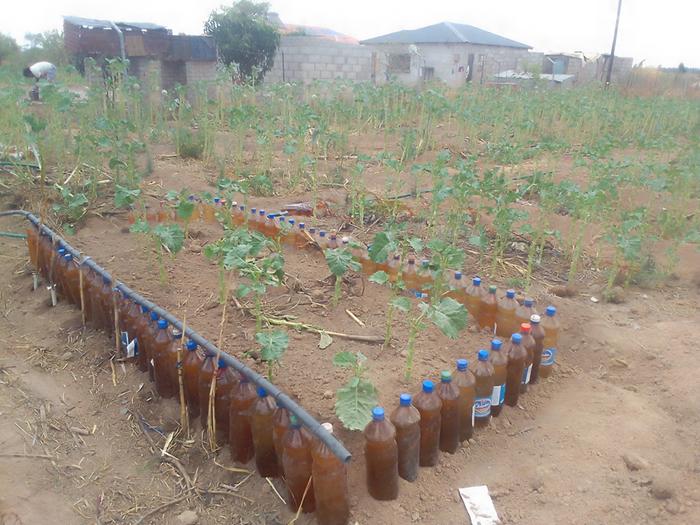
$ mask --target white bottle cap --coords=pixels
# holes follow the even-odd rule
[[[328,433],[333,434],[333,426],[331,423],[327,422],[321,425]]]
[[[533,314],[530,319],[532,323],[538,323],[541,321],[541,317],[539,315],[535,314]]]

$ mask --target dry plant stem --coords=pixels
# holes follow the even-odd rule
[[[228,292],[231,288],[230,284],[226,291],[226,295],[222,310],[222,315],[220,323],[220,331],[216,359],[214,365],[214,370],[210,387],[208,409],[208,436],[210,448],[213,451],[217,449],[216,437],[215,406],[215,400],[216,382],[218,371],[218,364],[221,354],[223,342],[224,330],[226,319],[228,299]],[[233,271],[230,277],[231,282],[233,280]]]
[[[301,501],[299,502],[297,510],[295,516],[289,521],[287,525],[294,525],[299,518],[302,512],[304,502],[311,485],[312,479],[314,479],[310,476],[307,482]]]
[[[86,323],[85,301],[84,294],[84,285],[83,266],[82,266],[83,262],[82,260],[78,268],[79,272],[79,286],[80,300],[81,318],[83,327],[85,327]]]
[[[117,299],[116,294],[113,290],[112,295],[112,303],[114,318],[115,345],[115,356],[118,356],[120,353],[120,342],[119,319],[119,312],[117,306]],[[116,279],[113,275],[113,282],[116,282]]]
[[[177,354],[177,369],[179,390],[180,412],[180,420],[181,428],[183,428],[186,437],[189,438],[190,432],[188,412],[188,408],[185,400],[184,389],[184,383],[182,365],[183,360],[182,358],[183,346],[185,345],[187,324],[186,313],[183,314],[181,345],[178,345]]]
[[[358,335],[348,334],[326,330],[314,326],[299,322],[294,322],[276,318],[264,317],[264,320],[268,323],[272,325],[286,326],[297,329],[301,329],[320,334],[321,332],[328,334],[328,335],[361,342],[377,344],[384,344],[384,337],[380,336],[366,335]]]

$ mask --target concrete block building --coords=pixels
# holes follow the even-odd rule
[[[542,64],[542,73],[558,75],[562,74],[573,75],[576,83],[580,83],[596,81],[605,82],[606,75],[610,58],[610,54],[585,54],[581,52],[575,52],[569,53],[562,52],[545,54]],[[625,80],[631,73],[633,65],[633,58],[616,56],[613,61],[611,83],[620,82]]]
[[[488,83],[497,73],[509,70],[522,71],[534,64],[541,65],[542,55],[530,52],[530,46],[472,26],[449,22],[444,22],[420,28],[396,32],[361,41],[363,45],[372,50],[372,79],[379,84],[394,79],[406,84],[414,85],[436,79],[455,87],[468,82]]]
[[[64,18],[64,41],[66,49],[72,56],[76,65],[81,66],[87,58],[95,59],[100,66],[107,58],[123,57],[129,59],[129,73],[145,83],[155,82],[155,88],[170,90],[178,84],[184,85],[215,80],[217,70],[217,49],[213,38],[208,36],[173,35],[171,30],[157,24],[116,22],[68,16]]]

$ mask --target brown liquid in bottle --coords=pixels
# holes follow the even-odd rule
[[[479,277],[474,277],[471,284],[465,288],[466,300],[466,307],[471,316],[479,323],[481,299],[482,295],[481,280]]]
[[[442,403],[438,395],[434,390],[434,385],[432,381],[424,380],[422,387],[422,391],[417,394],[414,399],[414,405],[420,414],[420,449],[419,462],[420,466],[434,466],[438,463],[441,423],[441,411]]]
[[[534,306],[534,300],[531,298],[525,298],[522,305],[519,305],[516,311],[516,319],[518,326],[523,323],[527,323],[530,322],[531,316],[537,314],[537,312]]]
[[[491,352],[489,356],[489,361],[493,367],[494,371],[493,380],[493,387],[491,401],[491,415],[496,418],[502,410],[505,399],[507,373],[508,357],[506,352],[502,350],[502,341],[498,339],[494,339],[491,343]]]
[[[475,398],[475,378],[472,372],[468,370],[468,363],[466,359],[457,359],[457,368],[454,374],[453,384],[459,389],[459,409],[460,427],[459,438],[462,442],[471,438],[473,434],[473,414]]]
[[[64,257],[65,264],[64,269],[64,275],[63,279],[66,293],[70,301],[76,306],[80,307],[79,276],[79,271],[71,253],[67,253]]]
[[[180,402],[180,380],[178,371],[182,363],[178,359],[178,352],[180,355],[180,360],[184,361],[186,351],[183,347],[184,338],[180,331],[174,331],[172,340],[168,348],[161,356],[161,368],[167,375],[167,381],[172,387],[172,396],[176,401]],[[183,391],[184,389],[184,374],[183,376]]]
[[[496,333],[501,336],[508,337],[518,331],[518,325],[516,319],[516,311],[519,305],[515,297],[516,293],[512,289],[506,291],[506,295],[501,298],[498,302],[498,309],[496,317]]]
[[[199,391],[199,375],[204,359],[203,354],[199,351],[196,343],[192,340],[188,340],[186,346],[186,354],[183,360],[183,366],[182,364],[185,399],[188,409],[188,414],[191,421],[200,416]]]
[[[26,236],[28,252],[30,260],[32,267],[39,271],[39,266],[38,262],[39,258],[39,252],[38,248],[39,244],[39,236],[37,228],[33,226],[31,226],[26,229],[27,238]]]
[[[109,278],[103,276],[101,285],[97,292],[98,298],[98,302],[102,324],[101,328],[111,337],[114,331],[114,315],[111,282]]]
[[[459,399],[460,395],[459,389],[453,384],[451,371],[443,371],[441,374],[441,380],[438,390],[438,394],[442,402],[441,413],[440,450],[452,454],[456,452],[460,442],[460,423],[461,419]]]
[[[364,428],[365,443],[366,479],[369,493],[373,498],[383,501],[396,499],[398,495],[398,449],[396,441],[396,431],[393,424],[385,418],[384,408],[380,407],[375,407],[372,412],[372,421]]]
[[[312,449],[312,472],[314,492],[316,507],[316,519],[319,525],[347,525],[349,517],[349,503],[346,465],[330,451],[328,447],[317,439]],[[323,427],[332,434],[332,425],[324,422]]]
[[[487,350],[480,350],[478,353],[478,360],[474,370],[475,382],[475,393],[476,395],[474,407],[474,428],[483,428],[488,426],[491,418],[491,400],[493,392],[493,383],[494,369],[489,360],[489,354]]]
[[[289,427],[290,421],[290,416],[288,410],[278,405],[273,414],[273,442],[278,461],[278,465],[282,466],[282,453],[284,437]]]
[[[548,306],[545,311],[545,315],[541,320],[541,325],[544,330],[545,334],[543,345],[545,349],[550,348],[559,348],[558,341],[559,330],[560,328],[558,319],[556,315],[558,310],[553,306]]]
[[[396,430],[396,438],[398,449],[398,473],[401,478],[411,482],[417,478],[418,472],[420,449],[420,414],[416,408],[411,404],[412,399],[410,394],[401,394],[400,399],[400,404],[391,415],[390,419]]]
[[[215,363],[216,355],[206,352],[200,371],[198,379],[198,391],[199,405],[200,421],[202,428],[206,430],[208,427],[209,407],[209,403],[211,384],[215,369]]]
[[[520,386],[527,356],[527,350],[521,345],[522,339],[521,334],[517,333],[512,335],[511,342],[508,352],[508,360],[507,375],[505,399],[505,403],[510,406],[516,406],[519,398],[520,390]]]
[[[146,352],[146,338],[147,340],[150,324],[150,312],[147,308],[142,306],[141,309],[141,314],[137,319],[134,328],[137,340],[137,363],[138,369],[142,372],[148,372],[148,366]]]
[[[241,376],[239,383],[235,386],[232,392],[229,413],[229,442],[232,459],[237,462],[245,464],[254,457],[254,451],[251,427],[250,410],[253,404],[258,398],[255,387],[245,376]]]
[[[531,334],[535,342],[533,358],[533,363],[530,380],[530,384],[538,383],[539,377],[540,364],[542,359],[542,353],[544,348],[543,344],[545,333],[540,323],[540,316],[536,314],[533,314],[530,319],[531,329]]]
[[[534,359],[535,341],[531,334],[531,325],[528,323],[522,323],[521,326],[520,333],[522,337],[522,346],[526,349],[527,354],[520,387],[520,393],[526,393],[530,380],[532,367]]]
[[[479,323],[482,328],[487,328],[490,332],[494,331],[498,309],[498,304],[496,295],[497,289],[495,285],[490,285],[487,294],[482,296],[479,313]]]
[[[230,428],[230,417],[229,419],[231,395],[233,389],[238,382],[239,376],[235,370],[228,366],[224,359],[219,359],[216,373],[215,396],[215,434],[217,443],[221,445],[228,443]]]
[[[251,427],[255,453],[255,463],[259,474],[263,477],[276,477],[280,475],[280,470],[274,446],[273,435],[273,423],[272,421],[275,408],[275,402],[267,393],[263,388],[257,388],[258,398],[253,404],[251,408]]]
[[[296,512],[301,504],[303,512],[307,513],[315,511],[315,504],[312,475],[311,441],[303,431],[297,417],[291,414],[288,429],[284,436],[282,444],[282,464],[286,486],[288,491],[288,504],[292,512]]]
[[[163,366],[163,356],[168,350],[172,342],[172,338],[169,333],[168,328],[168,323],[164,318],[157,321],[157,331],[150,347],[150,358],[152,362],[152,367],[154,371],[154,378],[157,391],[162,398],[170,398],[174,396],[174,390],[167,372]]]

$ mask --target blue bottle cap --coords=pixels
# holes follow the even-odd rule
[[[487,361],[489,357],[489,353],[488,350],[482,349],[478,351],[478,360],[481,361]]]
[[[506,297],[510,299],[514,298],[516,294],[515,290],[510,289],[506,291]]]
[[[319,235],[320,237],[324,237],[326,236],[326,232],[322,230],[319,231]]]
[[[450,383],[452,380],[452,375],[450,371],[446,370],[445,370],[441,372],[440,377],[442,383]]]
[[[163,319],[159,319],[157,325],[160,330],[165,329],[168,327],[168,323],[167,320]]]
[[[298,224],[298,228],[302,230],[306,229],[305,228],[305,223],[301,222]]]
[[[400,396],[400,406],[410,406],[412,401],[412,396],[408,393],[402,393]]]
[[[316,228],[314,227],[310,227],[308,231],[309,231],[309,233],[313,235],[316,231]]]
[[[66,251],[65,248],[61,247],[57,249],[57,253],[62,256],[65,255]]]
[[[287,222],[292,226],[294,225],[296,221],[294,220],[296,219],[290,218]]]
[[[220,197],[214,197],[213,201],[214,201],[215,204],[219,204],[221,200]]]
[[[460,271],[456,271],[454,274],[455,281],[456,280],[461,280],[462,278],[462,273]]]
[[[383,408],[379,406],[372,408],[372,417],[374,421],[383,421],[385,416],[385,412]]]
[[[189,195],[188,198],[189,201],[193,201],[195,200],[195,196],[193,195]]]
[[[526,307],[532,307],[534,303],[534,300],[531,298],[525,298],[523,302],[523,305]]]
[[[250,210],[251,214],[255,214],[257,213],[257,209],[255,208],[251,208]]]
[[[552,306],[548,306],[546,309],[546,315],[550,317],[553,317],[556,313],[557,312],[556,307]]]
[[[221,369],[229,367],[225,360],[220,358],[218,361],[218,368]]]
[[[296,415],[292,414],[290,414],[289,419],[290,427],[296,429],[297,429],[301,428],[301,424],[299,420]]]
[[[188,351],[192,351],[196,350],[198,345],[197,344],[196,342],[192,340],[188,340],[186,344],[186,348]]]
[[[428,393],[432,393],[434,389],[434,384],[432,381],[428,380],[424,380],[422,384],[422,388],[423,392]]]
[[[257,390],[257,395],[260,397],[265,397],[268,395],[266,390],[262,387],[258,387]]]
[[[239,208],[240,211],[245,211],[246,206],[244,205],[240,205]]]
[[[502,341],[498,339],[493,339],[491,342],[491,349],[497,351],[501,349],[502,345]]]
[[[457,369],[460,371],[464,371],[467,370],[468,366],[468,360],[463,358],[461,358],[456,361],[457,365]]]
[[[176,329],[173,329],[173,338],[176,339],[182,339],[183,335],[183,334],[180,330]]]
[[[156,321],[160,318],[156,312],[151,312],[150,315],[151,320]]]
[[[281,224],[286,222],[286,220],[284,216],[280,216],[279,219],[279,221]]]
[[[265,217],[266,215],[266,211],[262,209],[260,210],[259,210],[258,214],[260,215],[258,216]]]
[[[481,285],[481,281],[480,277],[474,277],[472,280],[472,284],[475,286],[479,286]]]
[[[274,220],[275,217],[274,214],[269,214],[265,217],[270,220]]]
[[[427,259],[422,259],[421,262],[421,266],[426,267],[429,265],[430,261]]]
[[[522,335],[519,333],[514,333],[513,335],[512,333],[511,339],[514,344],[520,344],[522,341]]]
[[[72,261],[73,257],[71,253],[65,253],[64,256],[63,256],[66,261]]]
[[[422,299],[423,295],[423,293],[419,291],[417,291],[413,293],[417,299]]]
[[[149,309],[149,308],[143,305],[141,305],[141,312],[144,314],[148,313]]]

